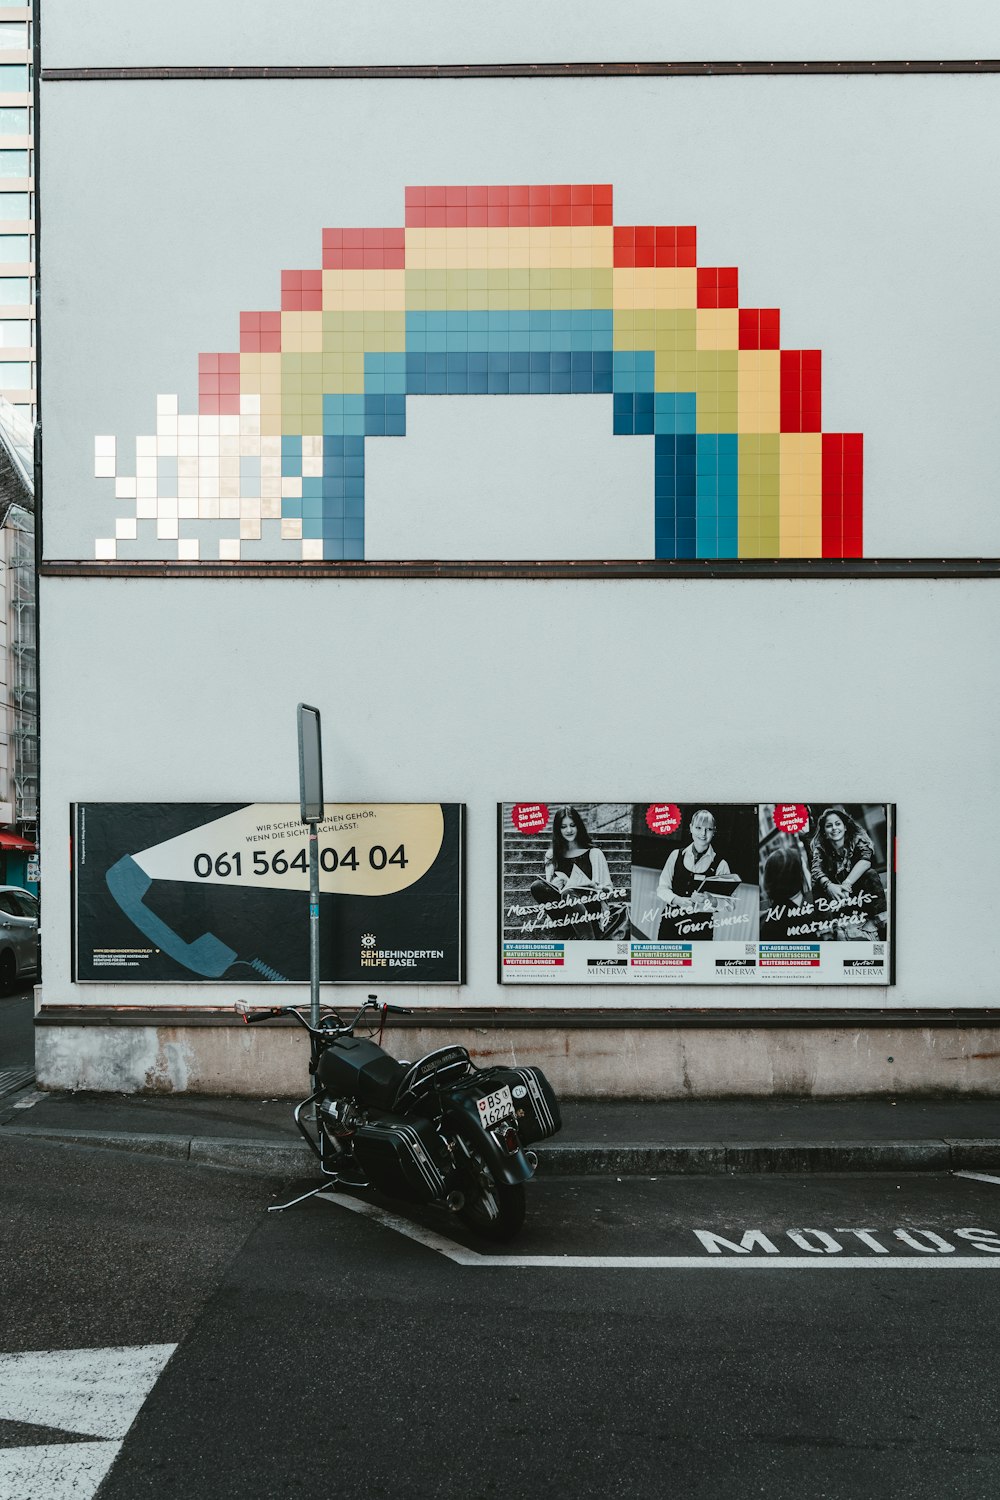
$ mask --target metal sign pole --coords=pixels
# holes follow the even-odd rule
[[[320,712],[317,708],[300,703],[297,712],[301,821],[308,825],[309,869],[309,913],[310,991],[310,1023],[314,1028],[319,1025],[320,1011],[319,877],[318,825],[324,816]]]
[[[317,827],[314,822],[309,829],[309,879],[310,883],[309,900],[310,926],[309,930],[310,964],[310,1023],[313,1028],[318,1027],[320,1016],[320,954],[319,931],[319,868]]]

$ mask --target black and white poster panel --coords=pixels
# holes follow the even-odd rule
[[[499,804],[500,895],[499,976],[509,984],[708,984],[887,985],[893,983],[893,804],[840,802],[727,804],[707,800],[682,803],[519,802]]]
[[[72,809],[76,980],[120,983],[309,981],[308,829],[301,823],[298,804],[175,804],[81,803]],[[459,804],[371,804],[327,804],[325,820],[319,825],[321,975],[323,982],[463,983],[463,806]]]

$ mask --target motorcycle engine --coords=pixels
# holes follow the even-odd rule
[[[365,1117],[354,1102],[349,1099],[324,1099],[319,1106],[319,1113],[329,1133],[337,1138],[351,1137],[363,1122]]]

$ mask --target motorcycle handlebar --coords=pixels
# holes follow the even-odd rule
[[[391,1013],[405,1015],[413,1015],[413,1010],[385,1002],[379,1003],[376,995],[369,995],[366,1006],[363,1006],[359,1015],[367,1008],[372,1007],[376,1007],[384,1013]]]
[[[252,1010],[246,1002],[236,1001],[233,1008],[242,1018],[245,1024],[254,1024],[270,1017],[285,1014],[287,1007],[273,1007],[260,1010]]]
[[[313,1029],[299,1010],[292,1006],[258,1008],[252,1008],[246,1001],[238,1000],[234,1002],[234,1009],[242,1018],[245,1024],[254,1024],[274,1016],[292,1015],[312,1033]],[[350,1030],[357,1024],[366,1011],[375,1010],[390,1014],[413,1015],[413,1010],[388,1003],[379,1004],[376,996],[369,996],[367,1001],[359,1010],[351,1022],[345,1027],[336,1013],[332,1013],[342,1030]]]

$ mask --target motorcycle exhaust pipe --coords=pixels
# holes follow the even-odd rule
[[[538,1163],[537,1154],[531,1150],[525,1150],[524,1155],[526,1160],[533,1171],[537,1169]]]
[[[449,1210],[454,1213],[460,1212],[465,1205],[465,1197],[462,1192],[455,1190],[447,1194],[446,1203]]]

